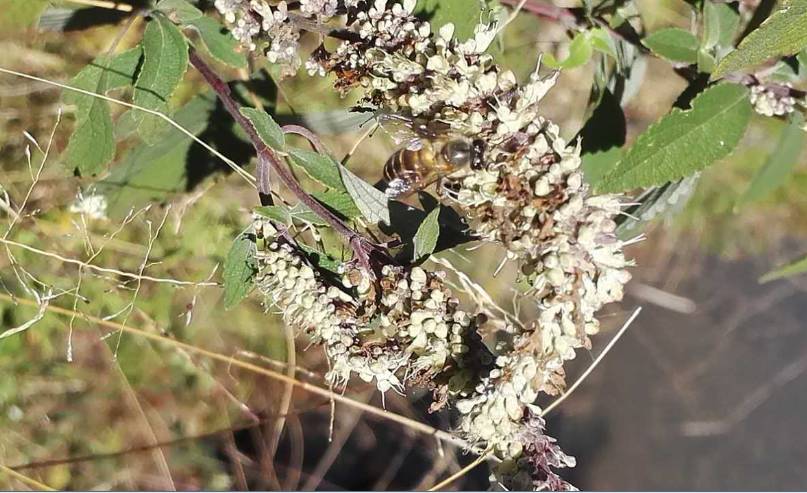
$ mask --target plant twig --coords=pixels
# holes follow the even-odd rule
[[[0,67],[0,73],[4,73],[58,87],[97,98],[126,107],[149,114],[164,120],[169,124],[190,138],[195,142],[220,159],[251,185],[255,187],[255,178],[251,174],[244,170],[231,160],[189,131],[177,123],[168,116],[158,111],[152,110],[135,104],[129,103],[101,94],[81,89],[24,73]]]
[[[295,195],[297,199],[310,209],[331,226],[351,247],[358,261],[371,273],[369,254],[376,252],[381,253],[375,245],[350,228],[339,218],[307,193],[295,179],[287,167],[283,166],[275,152],[263,142],[250,122],[240,113],[238,104],[233,98],[230,90],[226,83],[191,49],[190,54],[190,61],[218,96],[227,111],[240,127],[245,131],[258,155],[258,166],[271,168],[277,175],[282,183]],[[268,194],[270,190],[258,190],[263,194]],[[266,173],[258,173],[266,177]]]
[[[170,284],[178,286],[219,286],[219,283],[210,281],[195,282],[191,281],[183,281],[175,279],[154,277],[146,275],[142,275],[115,269],[102,267],[86,262],[62,256],[58,254],[38,249],[25,244],[6,239],[0,238],[0,243],[11,246],[23,249],[36,254],[52,258],[64,263],[73,264],[91,270],[104,273],[117,275],[123,277],[140,281],[146,281],[158,283]]]
[[[190,353],[196,354],[283,382],[287,382],[303,390],[359,409],[372,415],[395,422],[418,432],[435,437],[443,441],[474,452],[479,454],[479,449],[472,446],[467,442],[451,434],[410,418],[361,402],[310,383],[297,380],[281,373],[225,355],[198,347],[157,334],[131,327],[90,315],[55,306],[50,305],[45,309],[49,312],[63,316],[79,316],[89,322],[140,336],[147,339],[180,348]],[[40,306],[34,301],[22,298],[14,298],[0,292],[0,299],[29,306]]]

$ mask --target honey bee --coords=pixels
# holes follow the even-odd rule
[[[416,137],[410,140],[410,145],[399,149],[389,157],[384,166],[383,177],[387,184],[386,195],[391,198],[398,198],[423,189],[458,170],[468,167],[479,169],[483,167],[484,141],[480,139],[472,139],[447,132],[442,133],[427,123],[419,122],[408,122],[407,126],[414,131]]]

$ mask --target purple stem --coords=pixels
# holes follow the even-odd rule
[[[285,134],[293,134],[301,136],[309,141],[314,149],[321,154],[330,154],[319,138],[315,134],[305,127],[293,124],[282,126],[281,128]]]
[[[259,169],[258,176],[259,188],[262,187],[261,183],[267,176],[269,167],[276,172],[281,181],[300,201],[324,220],[338,233],[346,239],[360,263],[370,272],[369,254],[375,251],[377,247],[347,226],[334,214],[311,196],[300,186],[291,173],[279,160],[274,152],[262,141],[249,120],[240,113],[239,106],[232,96],[229,87],[191,48],[189,57],[192,64],[216,93],[226,109],[236,122],[245,132],[257,152]]]

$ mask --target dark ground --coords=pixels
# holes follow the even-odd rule
[[[578,467],[569,478],[580,489],[615,490],[804,490],[807,486],[807,346],[805,280],[781,281],[760,285],[756,279],[770,267],[770,259],[729,263],[709,258],[694,270],[698,274],[678,284],[674,292],[684,293],[698,305],[693,314],[681,314],[628,297],[625,306],[640,304],[645,308],[638,319],[582,387],[562,407],[562,413],[549,421],[549,432],[556,436],[567,452],[578,457]],[[578,364],[590,364],[591,358],[582,354]]]

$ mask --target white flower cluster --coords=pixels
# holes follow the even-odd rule
[[[542,418],[528,410],[521,433],[521,440],[525,445],[524,450],[517,458],[505,460],[494,468],[493,473],[490,479],[494,490],[513,491],[565,491],[576,490],[573,486],[564,480],[553,471],[554,468],[575,467],[576,463],[575,459],[563,453],[556,444],[553,438],[546,436],[543,432],[545,423]]]
[[[336,386],[344,386],[354,373],[367,382],[375,381],[379,390],[384,392],[392,388],[402,391],[405,383],[430,382],[435,375],[454,365],[469,348],[463,341],[475,321],[470,315],[459,309],[459,302],[445,285],[443,272],[428,272],[418,267],[410,268],[384,266],[377,284],[372,283],[368,274],[357,268],[348,268],[338,286],[328,282],[291,244],[275,237],[277,231],[268,221],[256,219],[256,232],[266,238],[267,247],[256,252],[259,266],[258,285],[268,303],[281,311],[287,324],[302,330],[316,343],[324,345],[331,367],[326,377]]]
[[[106,219],[108,203],[105,195],[93,193],[85,195],[81,192],[79,192],[73,203],[70,206],[69,210],[71,213],[84,215],[92,219]]]
[[[263,0],[215,0],[214,5],[231,27],[232,34],[240,43],[252,52],[261,46],[268,60],[281,66],[283,77],[295,74],[301,65],[299,40],[300,36],[300,29],[290,22],[288,3],[283,0],[273,6]],[[336,14],[337,0],[301,0],[299,7],[299,14],[316,22],[326,21]]]
[[[318,58],[323,67],[337,76],[337,87],[348,88],[357,84],[367,89],[364,105],[376,110],[441,122],[457,133],[485,141],[484,168],[453,177],[442,190],[443,198],[469,216],[473,229],[485,239],[501,243],[518,263],[531,288],[526,294],[539,308],[539,318],[514,336],[508,351],[501,351],[495,367],[459,392],[457,406],[462,415],[458,431],[476,445],[491,445],[505,457],[522,458],[526,444],[523,440],[524,419],[539,391],[555,393],[562,387],[563,363],[575,356],[575,348],[590,347],[589,335],[599,332],[599,322],[594,314],[605,304],[622,299],[624,285],[630,278],[621,240],[617,239],[615,218],[622,206],[616,195],[592,195],[582,175],[579,145],[570,145],[559,136],[559,128],[539,115],[538,104],[558,78],[556,72],[542,78],[537,69],[526,83],[519,86],[512,72],[500,70],[484,52],[495,35],[495,26],[478,26],[472,39],[462,42],[455,39],[450,25],[433,34],[427,25],[416,20],[407,8],[380,0],[364,15],[358,14],[350,29],[360,34],[361,41],[345,41],[332,53]]]
[[[332,53],[321,46],[306,65],[311,73],[333,73],[340,91],[359,86],[365,89],[362,107],[440,124],[454,132],[484,142],[483,169],[468,170],[444,183],[442,198],[462,211],[480,237],[503,244],[532,288],[524,295],[539,308],[539,318],[521,330],[513,330],[508,345],[497,348],[494,365],[479,364],[485,350],[481,344],[474,344],[471,318],[459,312],[444,290],[441,276],[416,269],[386,266],[380,281],[382,292],[375,294],[369,282],[348,280],[343,288],[357,290],[357,295],[333,294],[319,280],[316,289],[306,288],[307,292],[321,292],[323,311],[339,305],[347,316],[335,316],[336,329],[308,319],[310,310],[292,308],[295,293],[277,290],[276,271],[267,263],[264,292],[287,312],[300,313],[294,322],[325,343],[332,363],[332,381],[345,381],[354,372],[366,379],[375,378],[381,390],[417,380],[413,375],[446,379],[434,392],[441,399],[453,400],[461,415],[457,430],[474,445],[494,447],[507,463],[527,472],[535,487],[558,486],[546,472],[551,467],[574,465],[543,434],[543,426],[532,403],[540,392],[557,393],[563,386],[563,362],[574,357],[576,348],[590,347],[589,335],[600,331],[595,313],[605,304],[622,299],[624,284],[630,279],[621,241],[616,237],[614,218],[622,207],[616,195],[592,195],[580,168],[580,148],[561,139],[558,127],[540,116],[537,105],[557,80],[557,73],[542,78],[537,68],[526,83],[520,85],[512,72],[500,69],[485,52],[497,33],[496,25],[479,25],[471,39],[459,42],[450,23],[433,34],[430,25],[412,16],[415,0],[399,2],[379,1],[344,2],[350,22]],[[512,483],[520,474],[508,473]],[[379,296],[380,304],[367,302]]]
[[[793,112],[797,103],[797,99],[789,95],[782,96],[772,89],[760,84],[752,87],[749,98],[756,112],[764,116],[772,117],[773,116],[782,116],[787,115]]]

